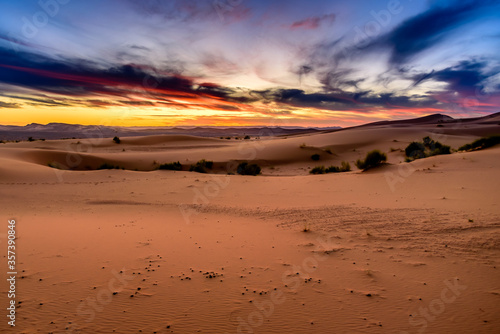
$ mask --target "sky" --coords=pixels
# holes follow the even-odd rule
[[[250,126],[352,126],[379,120],[402,119],[441,113],[454,117],[478,117],[500,111],[500,0],[449,0],[232,0],[0,0],[0,124],[17,125],[52,122],[124,126]]]

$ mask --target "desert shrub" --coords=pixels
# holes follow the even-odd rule
[[[340,172],[340,167],[335,166],[331,166],[325,169],[326,174],[327,173],[336,173]]]
[[[325,149],[324,151],[329,154],[333,154],[332,150],[329,148]]]
[[[441,155],[447,154],[451,154],[451,147],[446,145],[443,145],[438,142],[436,143],[440,145],[436,145],[435,149],[430,153],[430,156]]]
[[[178,171],[182,170],[182,166],[179,161],[177,162],[176,162],[161,164],[159,165],[158,169],[163,170],[171,170]]]
[[[249,135],[247,135],[243,138],[246,140],[247,140],[251,139]]]
[[[117,166],[110,164],[106,163],[101,164],[97,169],[99,170],[110,169],[124,169],[124,167]]]
[[[30,142],[32,142],[36,140],[32,137],[29,137],[28,140]]]
[[[479,150],[491,147],[500,144],[500,135],[493,135],[495,136],[485,137],[481,138],[469,144],[463,145],[458,149],[462,151]]]
[[[190,166],[190,169],[188,170],[200,173],[207,173],[207,169],[212,169],[213,165],[213,161],[207,161],[204,159],[202,159],[195,164]]]
[[[339,171],[344,172],[346,172],[351,171],[351,167],[349,163],[345,161],[342,161],[341,164],[341,170]]]
[[[314,168],[310,170],[310,174],[325,174],[326,172],[326,170],[324,166],[318,166],[314,167]]]
[[[343,160],[340,167],[336,166],[331,166],[325,169],[325,172],[328,173],[336,173],[347,172],[351,170],[351,167],[349,163]]]
[[[261,170],[260,166],[259,166],[256,164],[248,164],[247,162],[243,162],[239,164],[237,168],[237,173],[241,175],[255,175],[253,176],[260,174]]]
[[[387,156],[383,153],[378,150],[374,150],[369,152],[368,152],[365,158],[365,160],[360,160],[358,159],[355,164],[359,169],[366,170],[376,167],[380,165],[387,160]]]
[[[61,165],[57,162],[53,161],[55,162],[49,162],[48,165],[49,167],[57,169],[63,169]]]
[[[451,154],[451,146],[444,145],[437,141],[435,141],[428,136],[427,136],[422,139],[422,142],[413,142],[409,144],[405,150],[405,153],[407,157],[406,161],[410,161],[431,156],[447,154]]]
[[[417,142],[412,142],[406,147],[405,152],[406,156],[410,158],[417,159],[426,157],[425,156],[425,148],[424,144]]]
[[[116,144],[120,144],[121,143],[121,139],[120,141],[119,137],[115,136],[113,139],[113,140]]]
[[[431,147],[435,146],[435,144],[436,142],[428,136],[427,136],[422,139],[423,143],[426,148],[433,148]]]
[[[224,139],[229,140],[231,139],[231,137],[227,137]]]
[[[312,160],[316,161],[320,160],[320,155],[318,154],[313,154],[311,157]]]

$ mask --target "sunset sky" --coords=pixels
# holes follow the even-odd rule
[[[136,0],[30,0],[14,1],[0,0],[0,124],[19,125],[54,122],[132,126],[229,125],[349,126],[378,120],[409,118],[444,112],[453,117],[481,116],[500,111],[500,1],[382,0]]]

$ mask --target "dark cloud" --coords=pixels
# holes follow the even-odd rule
[[[375,48],[379,47],[384,49],[389,48],[391,54],[390,63],[397,65],[404,64],[418,54],[435,46],[442,42],[460,27],[464,26],[469,23],[480,20],[485,12],[499,10],[499,1],[489,0],[472,1],[453,1],[445,6],[438,4],[430,9],[403,22],[392,31],[369,43],[366,49]]]
[[[255,108],[256,112],[272,115],[288,114],[292,113],[285,106],[297,108],[314,108],[328,110],[350,110],[361,113],[370,113],[378,107],[395,108],[430,107],[440,105],[440,100],[436,99],[434,92],[430,92],[426,95],[405,94],[405,90],[399,93],[376,93],[372,90],[360,90],[357,85],[365,79],[352,79],[352,70],[348,69],[321,73],[323,88],[316,92],[307,92],[301,89],[288,89],[278,88],[263,90],[247,90],[225,87],[212,83],[196,83],[194,79],[185,77],[177,73],[167,74],[161,70],[137,64],[119,65],[108,67],[93,62],[70,59],[55,60],[38,55],[20,52],[16,53],[8,49],[0,49],[0,82],[48,93],[54,93],[68,98],[55,98],[43,94],[27,96],[2,94],[7,97],[24,101],[29,104],[49,106],[71,106],[104,107],[118,105],[145,107],[161,104],[176,109],[202,109],[228,111],[238,111],[250,108],[254,102],[277,107],[266,112],[263,108]],[[447,83],[449,92],[458,92],[462,94],[469,94],[482,86],[483,82],[494,73],[486,71],[487,62],[483,61],[468,60],[447,68],[417,75],[401,69],[394,77],[414,80],[413,88],[429,80]],[[302,64],[296,74],[303,75],[316,73],[314,67]]]
[[[193,80],[176,73],[168,75],[164,72],[150,67],[135,64],[119,65],[107,68],[102,65],[73,59],[65,59],[58,61],[39,55],[23,52],[15,52],[9,49],[0,48],[0,82],[16,86],[25,87],[48,93],[54,93],[74,97],[87,97],[95,95],[107,95],[113,97],[129,98],[130,95],[140,94],[149,99],[172,98],[188,100],[195,100],[199,98],[220,99],[236,102],[249,102],[249,97],[237,97],[234,90],[213,84],[196,85]],[[135,102],[126,102],[131,105]]]
[[[397,107],[423,107],[432,106],[438,102],[433,98],[428,96],[413,95],[409,96],[400,96],[392,93],[380,94],[376,94],[370,91],[348,92],[338,90],[334,92],[326,92],[306,93],[305,91],[297,89],[278,89],[274,90],[268,90],[256,92],[261,96],[263,100],[285,104],[295,107],[307,107],[324,109],[329,110],[351,110],[356,109],[357,111],[366,113],[372,111],[374,106]]]
[[[120,103],[128,105],[137,106],[155,106],[156,104],[150,101],[119,101]]]
[[[31,105],[53,106],[68,106],[71,105],[62,101],[58,101],[48,97],[42,96],[36,97],[30,96],[32,97],[24,96],[18,96],[14,95],[0,94],[0,96],[4,96],[12,99],[26,101],[28,102],[25,102]]]
[[[454,66],[414,77],[415,82],[414,86],[418,85],[426,81],[431,80],[439,82],[444,82],[448,85],[447,89],[452,92],[456,92],[462,95],[473,95],[479,89],[480,91],[483,87],[483,82],[490,77],[498,73],[498,70],[493,73],[486,70],[488,65],[486,61],[470,60],[465,60]]]
[[[0,101],[0,108],[20,108],[20,105],[16,103],[11,103]]]

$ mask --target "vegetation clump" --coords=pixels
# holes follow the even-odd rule
[[[347,172],[351,171],[351,167],[349,163],[345,161],[342,161],[340,167],[335,166],[331,166],[326,169],[326,173],[336,173]]]
[[[364,160],[362,160],[358,159],[355,164],[359,169],[366,170],[376,167],[380,165],[384,162],[387,161],[387,157],[385,153],[383,153],[378,150],[375,150],[368,152]]]
[[[207,169],[212,169],[213,165],[213,161],[207,161],[204,159],[202,159],[195,164],[190,166],[189,172],[190,171],[192,171],[200,173],[207,173]]]
[[[340,167],[336,166],[331,166],[327,168],[323,166],[317,166],[313,168],[310,172],[310,174],[319,174],[334,173],[347,172],[351,171],[351,167],[349,163],[343,160]]]
[[[116,144],[120,144],[121,142],[120,138],[116,136],[113,138],[113,140]]]
[[[52,162],[49,162],[48,165],[49,167],[57,169],[64,169],[62,165],[55,161]]]
[[[312,160],[316,161],[320,160],[320,155],[318,154],[313,154],[311,157]]]
[[[159,165],[158,169],[163,170],[169,170],[180,171],[182,170],[182,166],[179,161],[177,162],[176,162],[161,164]]]
[[[469,144],[464,145],[459,148],[460,151],[472,151],[479,150],[491,147],[500,144],[500,135],[493,135],[495,136],[485,137],[481,138]]]
[[[124,169],[126,168],[122,167],[116,165],[116,166],[111,164],[105,163],[104,163],[97,168],[98,170],[113,169]]]
[[[325,174],[326,172],[326,170],[324,166],[317,166],[313,168],[310,172],[310,174]]]
[[[254,175],[252,176],[258,175],[261,173],[261,169],[259,165],[255,164],[248,164],[247,162],[243,162],[239,164],[237,168],[237,173],[241,175]]]
[[[437,155],[451,154],[451,150],[450,146],[444,145],[437,141],[435,141],[428,136],[423,138],[422,142],[413,142],[408,145],[405,150],[405,154],[407,157],[407,161],[424,158]]]

